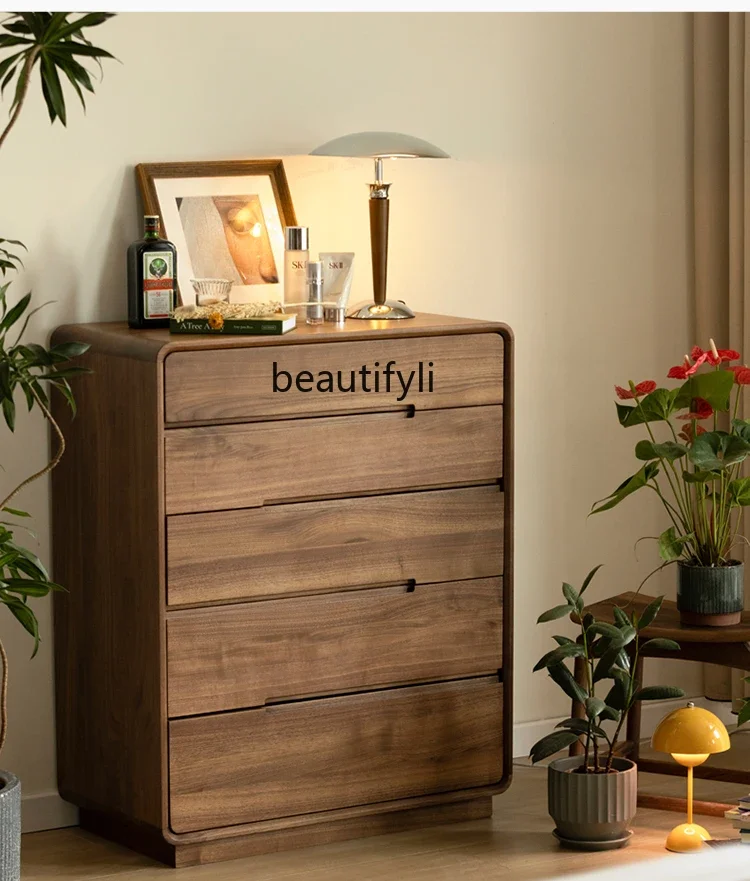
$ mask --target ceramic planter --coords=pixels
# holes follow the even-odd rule
[[[5,881],[20,881],[21,819],[21,784],[17,777],[5,771],[0,771],[0,880]]]
[[[744,606],[744,563],[732,560],[727,566],[697,566],[678,561],[678,572],[677,606],[680,612],[681,623],[691,626],[727,626],[740,623],[742,613]]]
[[[574,772],[583,764],[583,755],[553,760],[548,767],[548,810],[556,824],[555,834],[563,843],[587,850],[599,850],[626,845],[630,837],[629,826],[636,812],[637,794],[637,767],[631,760],[615,757],[612,767],[618,772],[607,774],[583,774]]]

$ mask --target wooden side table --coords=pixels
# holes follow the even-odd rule
[[[750,612],[744,612],[740,624],[723,627],[692,627],[681,624],[675,601],[665,600],[655,622],[641,632],[642,639],[665,638],[675,640],[680,646],[679,650],[646,649],[640,656],[635,674],[642,681],[644,658],[667,658],[711,663],[750,671]],[[626,725],[626,740],[617,752],[635,761],[640,771],[681,776],[685,773],[682,767],[669,761],[641,758],[639,754],[641,729],[641,704],[636,704],[629,713]],[[629,614],[635,610],[639,615],[655,597],[625,592],[595,604],[587,609],[599,620],[614,623],[614,607],[618,606]],[[722,768],[703,764],[694,769],[695,776],[719,781],[750,785],[750,770]],[[685,800],[643,794],[639,794],[638,802],[639,806],[665,809],[684,810]],[[694,808],[697,813],[721,815],[727,806],[706,802],[696,802]],[[575,675],[578,682],[585,683],[585,669],[583,659],[575,659]],[[572,716],[583,718],[585,714],[580,702],[573,701]],[[582,754],[583,746],[578,742],[570,747],[570,755]]]

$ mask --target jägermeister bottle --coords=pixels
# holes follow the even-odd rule
[[[172,243],[159,236],[160,221],[158,216],[145,216],[144,221],[145,230],[143,239],[135,242],[129,246],[127,258],[128,308],[128,323],[131,328],[168,327],[170,315],[175,305],[176,291],[177,261],[176,248]]]

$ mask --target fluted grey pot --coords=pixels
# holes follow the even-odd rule
[[[625,837],[636,812],[637,796],[637,767],[631,760],[616,757],[613,761],[613,768],[619,773],[601,774],[589,774],[573,773],[583,762],[583,755],[554,760],[548,767],[548,810],[556,824],[556,831],[562,838],[577,842],[592,843],[618,840]]]
[[[742,562],[732,560],[725,566],[697,566],[678,561],[677,607],[680,612],[681,623],[691,626],[728,626],[739,623],[744,606],[744,566]]]
[[[0,771],[0,880],[5,881],[20,881],[21,821],[21,784],[17,777],[6,771]]]

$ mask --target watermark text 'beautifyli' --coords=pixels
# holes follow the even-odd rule
[[[419,362],[414,370],[399,370],[396,361],[388,361],[383,368],[377,360],[372,367],[364,365],[357,370],[322,370],[315,373],[308,370],[301,370],[295,373],[279,368],[278,362],[273,361],[273,392],[285,393],[295,389],[300,392],[306,393],[316,391],[322,393],[354,393],[358,392],[396,394],[399,402],[405,400],[410,393],[434,392],[434,383],[433,362]]]

